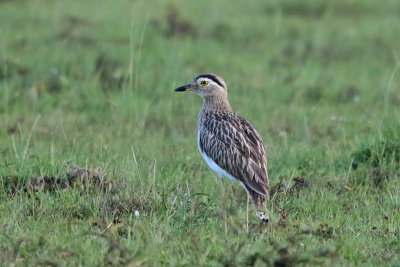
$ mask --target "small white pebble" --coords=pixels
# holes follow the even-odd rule
[[[137,209],[134,213],[135,216],[139,216],[140,214],[138,210]]]
[[[331,115],[330,118],[331,121],[346,121],[346,118],[344,117],[338,117],[334,115]]]
[[[279,134],[279,136],[284,137],[288,134],[287,133],[286,131],[280,131]]]

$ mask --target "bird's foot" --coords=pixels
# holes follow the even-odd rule
[[[262,221],[262,222],[267,223],[269,220],[269,218],[267,214],[266,213],[266,212],[261,211],[257,211],[256,214]]]

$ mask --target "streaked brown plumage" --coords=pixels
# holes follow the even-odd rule
[[[266,205],[265,201],[269,196],[269,185],[267,167],[267,161],[262,138],[250,123],[232,111],[227,98],[227,90],[226,85],[223,79],[217,75],[208,73],[197,76],[192,83],[175,89],[177,91],[192,91],[203,98],[203,105],[200,111],[198,119],[198,143],[199,149],[203,157],[212,170],[221,176],[237,181],[244,186],[256,209],[257,215],[264,221],[268,221],[268,216],[266,212]]]

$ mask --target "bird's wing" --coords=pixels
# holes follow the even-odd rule
[[[269,197],[269,185],[267,169],[267,162],[263,142],[261,137],[251,124],[239,116],[233,113],[219,113],[207,114],[200,129],[199,144],[201,150],[219,166],[231,175],[242,182],[247,187],[260,194]]]

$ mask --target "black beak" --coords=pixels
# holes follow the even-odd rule
[[[191,84],[187,84],[187,85],[182,86],[175,89],[174,91],[179,92],[183,91],[187,91],[190,90],[191,86]]]

